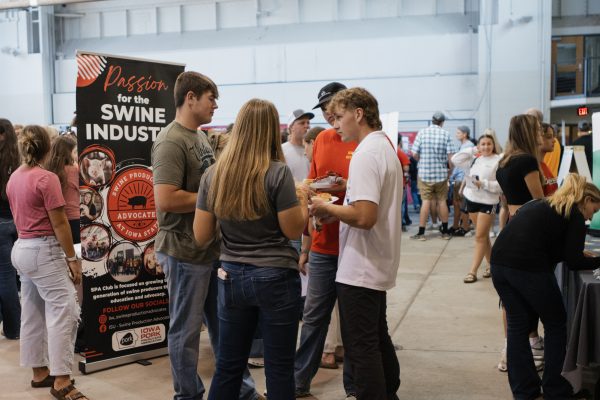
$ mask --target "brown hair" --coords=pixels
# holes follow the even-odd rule
[[[12,172],[18,168],[19,164],[19,153],[17,143],[17,137],[12,124],[9,120],[0,117],[0,132],[3,136],[4,140],[0,141],[0,198],[7,200],[6,199],[6,186]]]
[[[317,137],[325,128],[324,128],[320,126],[316,126],[310,129],[309,129],[303,139],[306,143],[310,144],[310,142],[315,140]]]
[[[481,140],[487,138],[491,140],[493,144],[493,153],[495,154],[499,154],[499,150],[498,148],[499,146],[496,139],[495,135],[493,135],[489,133],[484,132],[478,139],[477,142],[478,145],[481,141]]]
[[[587,182],[586,178],[574,173],[569,173],[565,179],[562,185],[553,195],[549,197],[548,201],[551,207],[559,214],[569,218],[571,210],[575,205],[580,206],[584,203],[586,198],[590,198],[594,202],[600,202],[600,191],[594,184]]]
[[[219,96],[217,86],[211,79],[204,75],[193,71],[187,71],[180,74],[177,78],[174,88],[174,97],[175,107],[178,108],[184,104],[185,98],[190,91],[194,93],[197,97],[201,97],[206,92],[211,92],[217,99]]]
[[[32,167],[40,163],[48,153],[50,150],[50,139],[46,130],[44,127],[36,125],[26,125],[23,129],[19,139],[19,147],[23,161],[27,166]]]
[[[536,117],[529,115],[521,114],[511,118],[509,129],[509,136],[504,155],[499,163],[499,167],[504,167],[514,156],[524,154],[529,154],[537,159],[538,151],[539,147],[537,139],[539,133],[538,129],[539,123]]]
[[[364,88],[357,87],[355,88],[345,89],[338,92],[332,98],[327,107],[327,112],[334,114],[336,109],[343,110],[347,110],[362,109],[365,121],[370,128],[381,130],[382,128],[382,124],[379,115],[378,103],[374,96]]]
[[[550,129],[552,132],[552,137],[554,138],[556,134],[556,132],[553,126],[554,125],[552,125],[548,123],[543,123],[541,124],[543,132],[543,136],[546,136],[546,132]]]
[[[46,162],[45,168],[58,176],[63,190],[67,184],[67,177],[65,169],[66,165],[72,165],[75,161],[72,156],[72,152],[77,144],[75,140],[68,135],[61,135],[54,140],[51,147],[50,154]]]
[[[212,207],[217,218],[227,220],[240,221],[257,220],[267,213],[270,206],[264,183],[266,174],[271,161],[285,162],[281,144],[279,114],[272,102],[260,99],[251,99],[243,105],[238,114],[232,130],[229,142],[213,167],[214,173],[208,195],[208,205]]]

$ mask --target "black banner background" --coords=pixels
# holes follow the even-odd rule
[[[80,181],[81,241],[83,261],[83,297],[82,301],[86,351],[83,355],[89,363],[165,347],[168,327],[168,298],[164,276],[155,260],[153,239],[157,231],[150,156],[153,142],[160,129],[174,119],[173,87],[177,77],[184,69],[183,65],[132,59],[94,53],[77,52],[78,71],[76,96]]]

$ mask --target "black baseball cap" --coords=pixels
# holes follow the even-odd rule
[[[346,86],[338,82],[332,82],[322,87],[318,94],[318,101],[317,105],[312,108],[315,109],[320,108],[324,104],[328,102],[333,96],[336,93],[347,88]]]

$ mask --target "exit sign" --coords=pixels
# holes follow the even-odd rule
[[[577,111],[577,115],[580,116],[587,116],[589,111],[588,107],[586,106],[582,106],[584,107],[578,107]]]

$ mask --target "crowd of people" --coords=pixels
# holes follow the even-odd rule
[[[297,109],[289,115],[286,141],[282,144],[278,111],[271,101],[255,98],[244,103],[226,134],[199,131],[199,127],[210,123],[218,107],[219,89],[209,77],[189,70],[178,77],[174,87],[175,119],[159,132],[151,153],[159,231],[154,242],[155,267],[164,273],[169,295],[168,347],[175,399],[202,399],[207,391],[198,373],[200,328],[205,323],[217,362],[207,399],[222,400],[288,399],[311,397],[311,383],[319,368],[335,368],[343,361],[343,385],[347,398],[366,400],[398,399],[400,365],[387,325],[387,291],[395,286],[400,259],[402,233],[411,223],[408,198],[419,215],[419,227],[410,238],[425,241],[428,220],[439,224],[440,238],[474,236],[474,255],[463,283],[475,283],[484,258],[488,262],[482,277],[491,278],[501,300],[506,340],[498,368],[507,372],[514,398],[569,398],[574,393],[560,374],[566,346],[566,315],[552,268],[562,260],[575,269],[600,268],[600,259],[584,251],[585,221],[600,209],[600,190],[577,174],[568,175],[559,189],[556,178],[562,152],[554,129],[536,109],[511,118],[506,146],[502,149],[492,128],[473,138],[469,126],[458,126],[454,139],[444,127],[446,115],[435,112],[428,127],[420,130],[410,148],[396,147],[382,130],[377,99],[367,90],[332,82],[318,91],[316,108],[331,127],[309,127],[315,113]],[[10,121],[0,119],[0,222],[1,308],[4,336],[21,341],[21,365],[33,368],[32,387],[49,387],[56,399],[86,399],[70,377],[79,312],[74,285],[80,284],[82,272],[73,244],[79,242],[79,221],[98,215],[91,191],[80,197],[76,142],[70,134],[51,139],[46,129],[33,125],[23,127],[18,137]],[[247,363],[259,341],[265,369],[267,393],[258,393]],[[111,274],[137,275],[143,259],[122,260],[117,256],[110,260]],[[301,275],[309,275],[305,298],[301,294]],[[502,228],[495,242],[493,228],[497,214]],[[89,255],[99,244],[90,243],[83,250]],[[16,270],[20,278],[22,303],[18,297]],[[545,339],[538,334],[539,320],[544,325]]]

